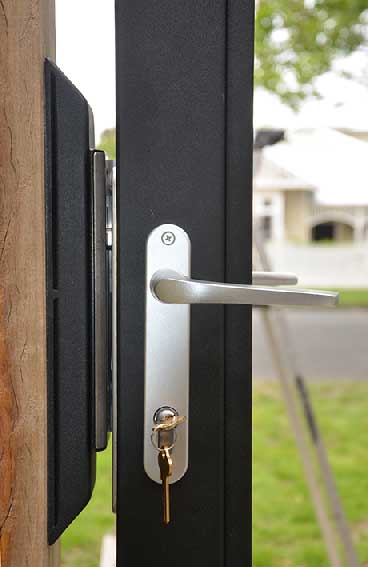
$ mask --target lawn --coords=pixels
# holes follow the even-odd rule
[[[277,384],[261,383],[256,385],[254,394],[253,429],[253,567],[329,567],[311,504],[284,407]],[[310,385],[310,391],[318,419],[336,477],[338,487],[358,548],[362,564],[368,565],[368,444],[367,440],[368,422],[368,384],[356,382],[334,384],[330,383]]]
[[[257,382],[254,389],[253,439],[253,567],[328,567],[328,563],[305,484],[301,467],[277,384]],[[335,473],[339,490],[357,543],[362,564],[368,565],[368,444],[367,440],[368,422],[368,384],[358,382],[334,384],[330,382],[322,384],[312,384],[310,390]],[[102,535],[113,529],[114,519],[110,512],[111,508],[111,452],[107,451],[98,456],[98,479],[93,499],[87,508],[70,527],[62,538],[63,558],[62,563],[63,567],[97,567]]]
[[[338,291],[340,295],[339,298],[339,302],[338,306],[343,307],[368,307],[368,288],[358,289],[348,289],[328,288],[328,290],[333,291]],[[315,286],[311,286],[311,289],[323,289],[317,285]]]
[[[97,480],[92,499],[88,505],[66,531],[62,538],[62,559],[61,563],[62,567],[99,567],[99,556],[102,538],[105,533],[114,531],[115,517],[111,511],[111,504],[112,500],[111,491],[111,441],[109,447],[105,452],[97,454]]]
[[[341,289],[339,290],[340,295],[340,299],[339,304],[342,306],[361,306],[363,307],[368,306],[368,289]]]

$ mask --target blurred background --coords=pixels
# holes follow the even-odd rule
[[[256,6],[254,121],[254,220],[263,252],[273,270],[296,272],[302,287],[340,290],[340,306],[333,310],[289,310],[282,315],[284,327],[278,331],[278,346],[287,358],[284,367],[279,365],[260,311],[254,308],[253,343],[254,409],[253,420],[253,567],[326,567],[331,564],[305,478],[305,469],[295,442],[295,428],[290,419],[290,399],[287,404],[284,384],[288,382],[303,431],[322,496],[326,492],[305,413],[306,408],[295,378],[302,375],[314,416],[322,436],[352,539],[362,567],[368,564],[368,278],[368,11],[367,0],[257,0]],[[96,139],[111,159],[115,159],[115,128],[114,0],[57,0],[57,63],[87,98],[95,114]],[[114,518],[111,512],[110,452],[100,455],[97,487],[92,502],[63,536],[63,566],[97,567],[103,535],[114,532]],[[333,511],[327,506],[327,515],[333,524]],[[336,549],[342,546],[336,536]]]

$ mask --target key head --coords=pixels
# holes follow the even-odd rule
[[[165,417],[158,423],[153,427],[152,432],[155,433],[162,431],[169,431],[176,428],[179,424],[180,425],[186,421],[186,416],[174,415],[172,416],[167,416]]]
[[[160,470],[160,477],[163,483],[164,482],[170,477],[172,473],[172,468],[173,464],[171,456],[169,451],[166,447],[159,452],[158,457],[158,463]]]
[[[186,421],[186,416],[177,415],[173,415],[171,416],[166,416],[162,422],[161,425],[163,425],[165,429],[169,430],[175,428]]]

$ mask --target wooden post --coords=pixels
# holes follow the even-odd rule
[[[46,55],[53,57],[55,52],[54,0],[0,0],[0,567],[47,567],[58,564],[58,549],[47,547],[46,386],[45,245],[44,182],[44,165],[43,60]]]

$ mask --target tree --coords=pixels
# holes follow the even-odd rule
[[[334,60],[340,56],[346,56],[359,49],[368,49],[368,9],[367,0],[256,0],[255,35],[255,86],[261,86],[277,95],[284,102],[296,110],[302,100],[317,94],[314,87],[314,79],[331,68]],[[115,128],[104,130],[101,136],[100,147],[105,150],[111,160],[116,158],[115,138]],[[366,82],[361,77],[360,82]]]
[[[340,56],[348,55],[360,48],[367,47],[368,29],[368,11],[367,0],[258,0],[256,9],[255,72],[255,84],[275,93],[285,102],[295,108],[306,98],[315,94],[313,79],[330,69],[334,60]]]
[[[116,132],[115,128],[110,128],[104,130],[101,135],[100,140],[100,144],[97,148],[105,151],[109,159],[116,160]]]

